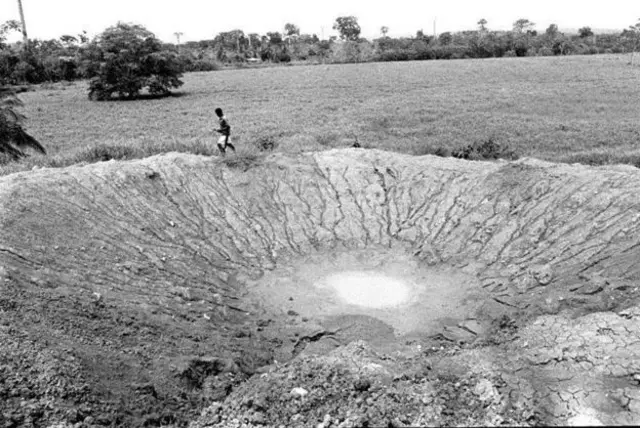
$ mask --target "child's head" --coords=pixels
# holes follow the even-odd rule
[[[222,117],[223,116],[223,112],[221,108],[217,108],[216,107],[215,112],[218,117]]]

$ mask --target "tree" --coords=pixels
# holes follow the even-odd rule
[[[382,35],[382,37],[386,37],[389,30],[390,29],[386,26],[382,26],[380,29],[380,31]]]
[[[594,34],[590,27],[586,26],[581,28],[578,31],[579,37],[582,38],[592,37]]]
[[[267,32],[268,41],[270,45],[277,46],[281,46],[283,43],[283,39],[282,35],[278,32]]]
[[[22,27],[23,40],[24,44],[24,48],[26,49],[28,45],[28,39],[25,19],[21,0],[18,0],[19,13],[20,15]]]
[[[119,22],[116,26],[110,27],[96,37],[85,52],[88,62],[88,67],[94,67],[98,68],[97,75],[90,81],[89,98],[96,100],[105,100],[111,98],[112,94],[117,93],[120,98],[136,98],[142,89],[148,88],[149,93],[156,95],[165,95],[170,93],[170,89],[181,86],[182,68],[176,53],[162,49],[162,42],[142,26]]]
[[[361,30],[356,17],[352,16],[347,16],[345,17],[338,17],[335,22],[332,28],[340,33],[340,39],[347,41],[358,41]]]
[[[518,19],[513,25],[513,31],[520,34],[525,33],[529,34],[532,33],[535,26],[535,23],[532,22],[527,19]]]
[[[444,32],[439,35],[438,40],[440,44],[445,46],[451,44],[453,40],[453,35],[449,32]]]
[[[15,111],[15,107],[21,106],[22,102],[17,97],[14,90],[0,86],[0,154],[3,154],[15,160],[20,158],[26,156],[25,152],[21,149],[29,147],[41,153],[46,154],[44,147],[34,138],[25,131],[22,126],[24,116]]]
[[[554,39],[560,34],[559,31],[557,24],[550,24],[550,25],[545,31],[546,36],[550,39],[552,40]]]
[[[60,41],[64,46],[65,48],[69,49],[75,47],[76,43],[79,42],[77,38],[71,35],[65,34],[60,37]]]
[[[479,27],[478,27],[480,32],[486,32],[487,30],[486,24],[489,22],[487,20],[483,18],[484,19],[480,19],[477,23]]]
[[[20,31],[20,25],[17,21],[13,20],[9,20],[0,25],[0,49],[5,47],[4,43],[6,40],[8,33],[12,31]]]
[[[286,36],[290,37],[294,36],[298,36],[300,35],[300,31],[299,27],[294,24],[290,23],[286,23],[284,27],[285,32]]]
[[[299,37],[300,33],[300,29],[296,25],[291,23],[287,23],[284,28],[286,37],[286,41],[289,47],[291,47],[292,41],[293,41],[294,46],[296,43],[296,39]]]
[[[640,47],[640,18],[637,23],[624,30],[621,34],[621,38],[623,39],[624,43],[628,48],[631,52],[631,65],[634,66],[635,53]]]
[[[89,38],[87,35],[87,31],[85,30],[83,30],[83,32],[78,34],[78,38],[81,44],[85,44],[89,42]]]

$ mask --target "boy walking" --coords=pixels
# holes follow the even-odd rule
[[[226,148],[230,147],[235,154],[235,147],[231,144],[230,139],[230,132],[231,128],[226,119],[221,108],[216,108],[215,112],[219,119],[219,128],[214,131],[218,132],[221,135],[218,140],[217,145],[223,157],[226,153]]]

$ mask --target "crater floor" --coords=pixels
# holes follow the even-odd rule
[[[598,168],[552,164],[531,160],[489,163],[403,155],[372,150],[347,149],[291,156],[276,154],[249,170],[228,168],[217,159],[173,153],[132,162],[111,162],[54,170],[46,169],[0,177],[0,420],[6,426],[61,424],[65,426],[117,425],[176,426],[308,425],[321,423],[325,426],[471,424],[640,424],[640,195],[640,173],[632,167]]]

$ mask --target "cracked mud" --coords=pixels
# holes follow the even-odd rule
[[[549,164],[537,161],[482,163],[354,149],[291,156],[275,155],[250,170],[229,169],[215,159],[173,153],[132,162],[111,162],[59,170],[42,170],[0,177],[0,426],[303,426],[535,424],[640,424],[640,186],[640,175],[634,167],[598,168]]]

